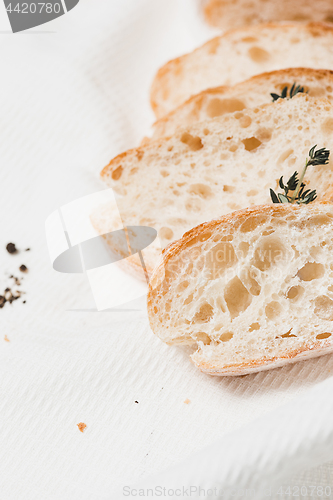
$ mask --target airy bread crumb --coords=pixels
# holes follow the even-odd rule
[[[257,0],[253,3],[246,0],[207,0],[204,6],[204,12],[207,22],[213,26],[220,28],[224,30],[243,26],[269,22],[286,21],[299,21],[304,22],[308,21],[333,22],[333,17],[332,4],[330,0],[322,0],[318,1],[314,4],[313,0]]]
[[[309,205],[282,204],[254,207],[235,212],[192,229],[167,249],[150,282],[148,298],[148,314],[152,330],[166,343],[196,345],[199,349],[191,356],[194,363],[203,371],[212,375],[240,375],[271,368],[333,351],[333,205],[329,203],[313,203]]]
[[[224,85],[233,85],[260,73],[293,67],[333,69],[333,25],[321,23],[298,24],[294,23],[282,24],[276,23],[250,26],[230,31],[221,36],[214,38],[192,52],[170,61],[158,71],[151,88],[151,103],[157,118],[162,117],[194,95],[208,88]]]
[[[173,135],[178,128],[186,127],[198,122],[239,111],[245,112],[246,109],[260,106],[272,102],[271,92],[280,95],[282,91],[287,85],[289,93],[293,84],[300,85],[309,96],[316,97],[324,97],[333,103],[333,71],[329,70],[306,68],[289,68],[260,74],[233,86],[225,86],[207,89],[193,96],[184,103],[154,123],[152,140]],[[245,128],[247,126],[248,120],[244,119],[239,124]],[[140,145],[148,144],[149,140],[146,136]]]
[[[100,175],[107,185],[123,196],[116,200],[123,224],[127,226],[150,226],[157,230],[159,239],[142,251],[149,275],[153,271],[160,254],[159,246],[164,248],[200,223],[248,206],[271,203],[269,188],[276,189],[281,175],[287,180],[296,170],[301,171],[310,148],[315,145],[333,150],[333,105],[325,99],[316,99],[305,94],[298,94],[292,100],[281,99],[276,102],[261,107],[226,115],[179,130],[171,138],[164,138],[137,149],[130,150],[113,159]],[[333,189],[333,163],[327,165],[308,168],[306,179],[307,188],[316,189],[320,200],[330,199]],[[102,236],[112,230],[113,212],[108,205],[97,210],[92,217],[93,225]],[[142,268],[137,253],[127,260],[135,271]],[[113,173],[122,167],[122,175],[115,180]],[[240,125],[246,119],[246,128]]]

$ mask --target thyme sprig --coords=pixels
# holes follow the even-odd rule
[[[310,189],[304,190],[305,186],[303,180],[308,167],[311,166],[324,165],[328,164],[329,160],[330,151],[324,148],[322,148],[316,151],[317,144],[309,150],[309,155],[306,160],[305,165],[299,178],[296,170],[285,185],[283,181],[283,175],[279,180],[279,186],[285,192],[276,194],[271,188],[270,191],[270,195],[273,203],[285,203],[308,204],[317,198],[316,190],[311,191]]]
[[[275,93],[271,93],[272,98],[273,102],[281,98],[283,99],[286,98],[293,98],[296,94],[301,93],[305,93],[305,88],[300,85],[296,85],[296,81],[294,83],[290,89],[288,97],[288,86],[285,86],[282,91],[280,96],[279,95]]]

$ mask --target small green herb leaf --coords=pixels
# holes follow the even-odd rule
[[[309,155],[310,159],[307,164],[308,166],[311,165],[315,166],[316,165],[326,165],[329,161],[329,159],[330,151],[324,148],[318,149],[320,150],[315,151],[316,146],[315,146],[309,151]]]
[[[304,89],[305,88],[300,85],[296,85],[296,81],[294,83],[290,89],[288,97],[288,86],[285,86],[282,90],[281,95],[275,93],[271,93],[271,95],[273,102],[281,98],[292,98],[299,93],[306,93]]]
[[[271,95],[273,102],[274,102],[280,98],[281,96],[275,93],[271,93],[270,95]]]
[[[278,196],[280,203],[289,203],[289,201],[288,197],[283,194],[280,194],[279,192]]]
[[[287,183],[287,187],[288,191],[293,191],[296,189],[298,182],[298,174],[296,170],[293,175],[290,178]]]
[[[306,160],[305,165],[299,179],[297,170],[293,174],[289,179],[286,186],[283,181],[283,176],[280,177],[279,182],[279,187],[284,190],[284,194],[280,193],[277,194],[270,188],[270,195],[273,203],[285,203],[308,204],[317,198],[316,190],[311,191],[310,189],[304,190],[305,184],[303,181],[308,166],[326,165],[329,161],[330,151],[324,148],[322,148],[316,151],[317,144],[309,150],[309,156]],[[293,85],[291,91],[296,92],[297,86],[294,90]],[[290,192],[294,192],[291,196]]]
[[[271,189],[270,190],[270,195],[273,203],[279,203],[279,200],[275,192]]]

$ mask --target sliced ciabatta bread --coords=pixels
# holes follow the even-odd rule
[[[152,276],[148,297],[148,311],[151,328],[167,344],[198,344],[198,350],[191,356],[194,363],[203,371],[213,375],[240,375],[276,367],[303,359],[317,356],[333,351],[333,204],[313,203],[309,205],[296,205],[288,204],[251,207],[203,224],[186,233],[183,238],[170,245]]]
[[[299,94],[290,100],[280,99],[276,102],[261,107],[222,116],[179,131],[172,137],[152,142],[145,146],[125,152],[114,159],[103,169],[101,176],[107,185],[123,196],[118,199],[118,206],[124,225],[129,226],[145,225],[153,227],[158,231],[162,248],[182,236],[184,232],[200,223],[240,208],[271,202],[269,188],[276,189],[281,175],[287,180],[295,170],[301,172],[310,148],[315,145],[333,149],[333,106],[328,100],[311,98],[305,94]],[[308,188],[317,190],[319,200],[326,199],[333,189],[333,164],[323,166],[309,167],[305,179]],[[93,223],[101,235],[108,231],[112,212],[106,207],[93,216]],[[155,267],[158,254],[153,244],[143,252],[149,272]]]
[[[284,21],[300,21],[333,22],[333,8],[331,0],[316,0],[315,3],[311,0],[256,0],[252,2],[245,0],[208,0],[204,6],[204,14],[208,23],[223,30],[261,23]]]
[[[333,102],[333,71],[307,68],[290,68],[261,74],[233,86],[225,86],[207,89],[194,96],[159,120],[156,121],[153,127],[153,134],[152,139],[173,135],[177,128],[189,126],[194,123],[217,117],[227,113],[239,111],[272,102],[271,92],[279,96],[286,86],[288,90],[287,94],[289,98],[294,85],[294,92],[298,85],[310,96],[326,98]]]
[[[169,62],[158,71],[151,89],[151,104],[158,119],[175,108],[192,96],[208,88],[224,85],[233,85],[259,73],[293,67],[303,67],[333,69],[333,25],[317,23],[307,24],[266,24],[230,31],[222,36],[215,38],[192,52]]]

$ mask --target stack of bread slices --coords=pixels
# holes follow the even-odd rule
[[[273,203],[271,191],[284,194],[283,187],[296,171],[300,177],[311,148],[333,150],[333,23],[333,10],[327,0],[317,0],[315,9],[310,1],[258,0],[250,4],[242,0],[208,0],[205,7],[205,16],[215,27],[235,27],[189,53],[169,62],[158,71],[151,88],[151,103],[157,118],[152,136],[143,140],[142,145],[117,156],[101,172],[102,179],[119,194],[118,205],[124,226],[148,226],[156,228],[163,251],[162,257],[156,241],[142,253],[150,280],[148,298],[148,312],[152,330],[165,342],[192,345],[197,348],[191,359],[201,370],[214,375],[239,375],[270,368],[333,351],[333,207],[330,203],[333,192],[333,159],[309,166],[303,181],[303,190],[316,190],[317,199],[308,203],[281,196],[282,203]],[[110,207],[104,206],[92,215],[92,222],[101,235],[117,227]],[[137,272],[143,260],[135,254],[131,260],[133,274]]]

